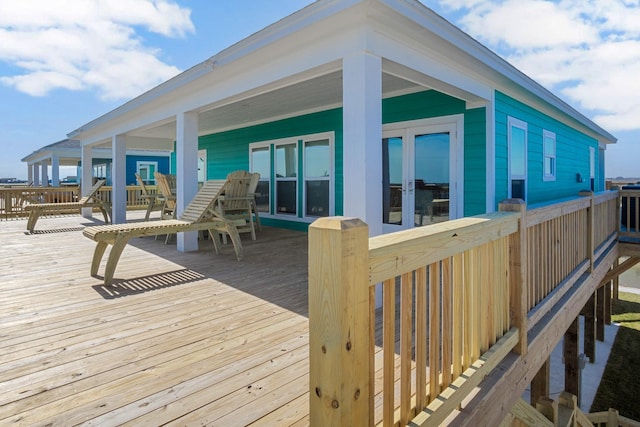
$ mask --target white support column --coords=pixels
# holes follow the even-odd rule
[[[382,233],[382,86],[382,58],[364,52],[343,58],[343,117],[344,147],[343,151],[344,171],[344,216],[357,217],[368,223],[370,236],[374,236]]]
[[[60,183],[59,176],[59,167],[60,169],[59,162],[59,158],[58,156],[54,154],[51,159],[52,173],[52,186],[55,187],[59,187]]]
[[[126,141],[124,135],[117,135],[112,137],[112,160],[111,183],[112,187],[111,210],[111,220],[113,224],[126,223]]]
[[[93,185],[92,176],[92,152],[93,150],[91,146],[86,146],[81,143],[81,163],[82,167],[81,188],[80,195],[84,194],[90,190]],[[92,218],[92,208],[82,208],[82,216],[86,218]]]
[[[39,170],[37,162],[29,165],[29,180],[32,184],[34,186],[39,186]]]
[[[182,113],[177,115],[176,128],[176,156],[177,194],[177,212],[179,216],[193,198],[198,190],[197,172],[198,160],[198,114],[192,112]],[[197,232],[190,232],[186,233],[178,233],[177,238],[177,249],[180,251],[193,251],[198,250]]]
[[[48,179],[48,161],[45,160],[41,162],[41,169],[42,185],[43,187],[47,187],[49,186]]]

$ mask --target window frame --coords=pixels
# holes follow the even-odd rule
[[[543,181],[555,181],[557,176],[557,141],[555,133],[547,130],[543,130],[543,148]],[[553,149],[551,154],[547,154],[547,139],[552,140],[553,145]],[[551,159],[550,160],[552,167],[551,173],[547,173],[546,167],[547,163],[547,159]]]
[[[507,158],[508,176],[508,198],[512,198],[512,186],[514,180],[523,180],[523,185],[524,199],[526,202],[528,193],[527,189],[528,177],[528,123],[510,116],[508,116],[507,125],[507,148],[508,154]],[[524,173],[523,175],[517,175],[512,173],[512,154],[513,150],[512,147],[513,143],[512,132],[513,127],[524,131],[524,145],[523,149]]]
[[[143,167],[154,166],[154,171],[159,173],[158,165],[158,161],[150,161],[140,160],[136,162],[136,172],[142,177],[141,170]],[[147,179],[143,180],[145,183],[145,185],[156,185],[155,174],[150,174]]]
[[[270,159],[270,176],[266,178],[261,176],[260,181],[269,180],[269,212],[260,212],[261,217],[282,220],[311,223],[320,217],[306,214],[307,193],[306,186],[306,181],[329,180],[329,211],[327,216],[335,216],[335,132],[332,131],[271,140],[254,142],[249,144],[249,168],[253,172],[252,151],[257,148],[269,147]],[[329,145],[329,154],[330,168],[328,177],[306,177],[306,160],[305,153],[306,143],[316,142],[328,139]],[[277,146],[296,144],[296,177],[276,177],[277,158],[276,153]],[[276,205],[277,195],[277,181],[292,181],[296,181],[296,214],[278,213]]]

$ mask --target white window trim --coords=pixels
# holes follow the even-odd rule
[[[155,167],[155,171],[158,172],[158,162],[156,161],[136,161],[136,173],[140,174],[141,166],[145,166],[152,165]],[[151,176],[146,180],[152,182],[151,186],[156,184],[155,176]]]
[[[302,146],[304,149],[304,143],[314,141],[325,139],[329,141],[330,155],[329,199],[329,216],[335,216],[335,132],[331,131],[271,140],[255,142],[249,144],[249,161],[250,171],[253,167],[251,160],[251,151],[256,148],[270,147],[270,150],[275,150],[276,146],[296,143],[298,150],[300,147],[299,142],[302,141]],[[311,223],[320,217],[315,216],[304,216],[304,211],[306,204],[306,190],[303,188],[302,212],[297,212],[297,215],[260,212],[260,217],[297,222]],[[298,164],[298,175],[300,174],[303,184],[306,179],[304,174],[306,165],[304,165],[305,160],[303,152],[302,157],[302,164]],[[271,176],[268,176],[270,186],[274,186],[276,182],[271,182]],[[270,167],[271,174],[273,174],[275,164],[271,164]],[[272,193],[275,198],[277,189],[273,187]],[[297,186],[299,182],[297,175],[296,180]],[[270,197],[270,210],[272,201]]]
[[[330,137],[329,134],[322,134],[316,138],[307,136],[302,139],[302,146],[304,151],[305,143],[318,141],[327,140],[329,144],[329,155],[330,159],[329,172],[329,177],[307,177],[305,172],[306,170],[306,157],[303,152],[302,158],[304,163],[302,172],[303,184],[305,188],[303,192],[303,200],[302,206],[304,211],[306,211],[307,202],[306,181],[316,181],[325,180],[329,182],[329,212],[328,216],[335,216],[335,190],[334,188],[335,176],[334,166],[335,160],[333,134],[332,132]],[[303,212],[305,218],[308,218],[314,220],[320,217],[318,216],[307,216],[305,212]]]
[[[507,129],[508,147],[507,168],[508,166],[508,198],[512,198],[512,180],[524,180],[524,192],[525,200],[527,200],[528,172],[528,123],[508,115]],[[512,175],[511,168],[512,136],[511,129],[514,127],[519,128],[525,131],[524,151],[525,175]]]
[[[542,149],[543,153],[543,181],[556,181],[557,171],[557,144],[556,135],[554,132],[543,130],[543,145]],[[547,158],[553,159],[553,169],[552,174],[547,174],[545,168],[545,162]],[[546,146],[545,146],[547,138],[553,140],[553,154],[549,156],[546,153]]]
[[[593,147],[589,147],[590,153],[590,179],[595,179],[595,148]]]

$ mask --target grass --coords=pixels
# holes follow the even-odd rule
[[[606,411],[610,408],[616,408],[622,416],[640,421],[640,305],[640,295],[620,292],[619,301],[614,301],[612,312],[612,321],[620,325],[600,384],[596,393],[590,412],[597,412]]]

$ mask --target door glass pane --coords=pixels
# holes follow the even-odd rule
[[[402,138],[398,137],[382,139],[383,157],[383,163],[382,167],[383,179],[383,224],[389,224],[402,225],[402,191],[403,169],[403,159]]]
[[[416,135],[415,140],[415,160],[414,201],[415,210],[414,221],[415,226],[421,226],[449,220],[450,150],[450,133],[433,133],[435,134]]]

